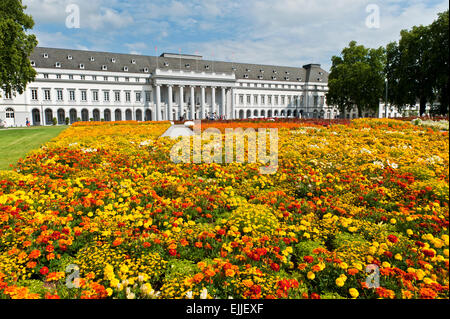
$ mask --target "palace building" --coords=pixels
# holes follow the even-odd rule
[[[57,124],[73,123],[79,121],[119,121],[130,120],[143,121],[188,120],[217,118],[228,119],[269,118],[319,118],[332,119],[339,116],[338,110],[326,104],[325,95],[327,91],[328,73],[321,68],[319,64],[308,64],[301,67],[287,67],[203,60],[202,56],[164,53],[159,57],[37,47],[30,57],[31,63],[38,73],[34,82],[28,84],[26,91],[21,95],[0,94],[0,118],[8,127],[25,126],[28,118],[31,125],[52,125],[55,118]]]

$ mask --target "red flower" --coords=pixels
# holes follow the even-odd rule
[[[389,235],[387,238],[390,242],[395,243],[399,242],[398,241],[398,238],[394,235]]]
[[[48,267],[45,266],[40,269],[40,274],[45,275],[46,275],[50,272],[49,271]]]
[[[311,256],[304,256],[303,259],[306,263],[312,263],[314,260],[315,259]]]
[[[271,269],[274,271],[278,272],[280,268],[280,266],[276,263],[272,263],[271,265]]]
[[[176,250],[172,249],[171,250],[170,248],[169,253],[171,256],[176,256],[177,252]]]

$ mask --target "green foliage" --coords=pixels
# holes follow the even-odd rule
[[[370,49],[351,41],[349,46],[343,49],[341,55],[332,57],[332,65],[328,83],[329,89],[327,96],[327,104],[338,106],[341,112],[350,111],[356,106],[360,117],[364,111],[377,111],[379,106],[379,101],[382,96],[384,87],[385,50],[381,47],[377,49]]]
[[[387,45],[387,56],[386,71],[389,84],[388,93],[388,101],[400,109],[407,105],[415,105],[417,100],[421,101],[419,114],[424,115],[427,101],[431,103],[437,100],[441,103],[441,106],[433,111],[440,114],[448,114],[448,85],[449,51],[449,12],[440,13],[437,20],[432,24],[428,26],[415,26],[410,30],[401,30],[401,38],[399,42],[392,42]]]
[[[34,26],[34,22],[31,16],[24,13],[25,6],[22,5],[22,1],[18,0],[2,0],[0,3],[0,88],[6,92],[23,94],[27,84],[35,79],[36,73],[30,62],[29,57],[37,44],[36,36],[26,33]]]
[[[168,265],[167,270],[165,274],[165,279],[170,281],[170,280],[178,278],[183,278],[187,276],[192,276],[199,271],[196,265],[192,261],[183,259],[182,260],[172,259],[171,261],[170,259],[170,264]]]
[[[299,242],[294,248],[294,255],[295,255],[299,258],[301,258],[305,256],[309,256],[313,254],[313,250],[324,246],[321,243],[313,241],[306,241],[304,242]]]

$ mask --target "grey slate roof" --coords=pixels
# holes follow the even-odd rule
[[[319,82],[318,79],[325,84],[328,82],[328,73],[317,64],[312,64],[301,67],[290,67],[226,62],[194,59],[190,59],[185,56],[181,58],[147,56],[139,55],[77,50],[37,47],[31,55],[29,60],[34,61],[36,68],[52,68],[56,69],[56,62],[62,63],[60,69],[71,70],[80,70],[80,64],[84,65],[84,70],[93,71],[102,71],[102,66],[106,64],[108,72],[137,73],[147,74],[143,69],[148,68],[148,74],[154,73],[158,62],[158,68],[163,70],[165,69],[180,70],[181,63],[181,70],[189,71],[225,73],[235,73],[237,79],[246,79],[255,80],[296,82],[298,81],[315,82]],[[124,71],[124,66],[128,67],[128,71]],[[71,60],[67,59],[69,55],[73,58]],[[45,52],[49,58],[44,58]],[[92,56],[95,61],[90,61]],[[111,61],[115,58],[115,64]],[[135,65],[131,62],[135,59]]]

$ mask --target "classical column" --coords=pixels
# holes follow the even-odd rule
[[[191,113],[190,120],[195,120],[195,87],[193,86],[190,87],[191,94],[190,98],[191,104]]]
[[[226,91],[225,87],[222,87],[221,90],[221,109],[219,113],[219,117],[220,116],[226,115],[226,97],[225,93]]]
[[[212,98],[211,107],[211,111],[213,114],[213,116],[216,111],[215,102],[215,89],[217,88],[213,87],[212,88]]]
[[[175,120],[173,118],[173,96],[172,85],[168,85],[168,107],[167,120],[171,121]]]
[[[235,97],[234,90],[235,89],[231,88],[231,106],[229,119],[235,119]]]
[[[155,119],[156,121],[160,121],[161,119],[161,87],[160,85],[156,85],[156,107],[155,114],[156,112]]]
[[[180,113],[179,112],[180,119],[183,115],[184,111],[184,86],[180,86],[180,99],[178,100],[180,100],[179,104],[180,103],[179,107]]]
[[[201,114],[199,118],[200,120],[204,119],[205,115],[205,88],[203,85],[201,88]]]

